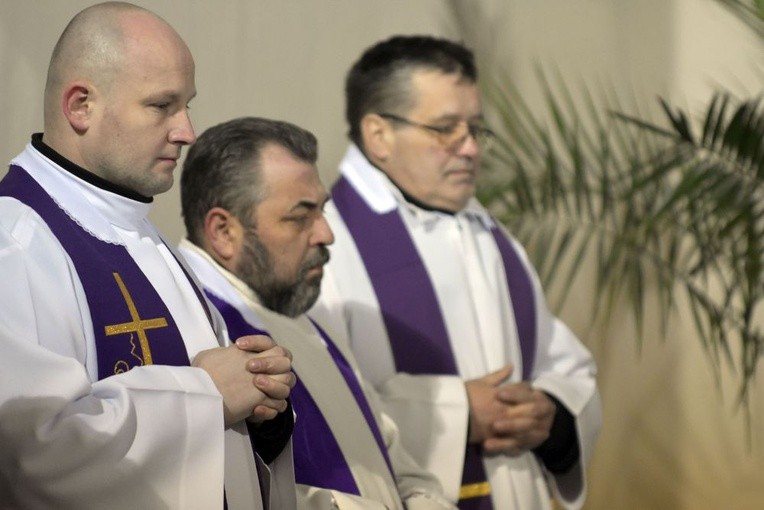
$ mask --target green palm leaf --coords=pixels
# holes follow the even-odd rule
[[[594,255],[597,271],[596,288],[601,299],[594,304],[606,317],[620,296],[627,297],[641,332],[648,288],[657,291],[664,329],[683,287],[698,331],[715,364],[724,358],[739,370],[743,397],[755,371],[764,338],[754,319],[764,296],[764,146],[764,114],[757,99],[736,104],[731,96],[719,93],[711,101],[704,117],[695,123],[684,113],[663,102],[667,128],[632,115],[602,113],[583,130],[580,118],[569,119],[547,83],[547,108],[553,121],[547,129],[517,116],[528,109],[498,110],[496,118],[532,126],[541,144],[523,143],[521,171],[512,136],[519,129],[502,129],[504,135],[495,151],[487,155],[485,164],[491,193],[479,196],[526,244],[544,283],[563,281],[563,300],[582,268],[586,253]],[[506,101],[494,102],[492,94],[502,93],[501,87],[486,90],[488,104],[510,105]],[[731,352],[741,352],[739,360],[734,360]],[[497,201],[503,205],[498,211],[492,207]]]
[[[607,320],[619,299],[628,299],[640,334],[647,317],[647,296],[658,296],[660,320],[664,333],[671,317],[692,321],[718,375],[722,362],[731,365],[739,376],[743,401],[761,355],[764,333],[761,329],[764,297],[764,113],[757,99],[739,101],[727,92],[715,93],[703,114],[697,119],[661,100],[664,120],[657,123],[636,110],[628,113],[615,93],[584,88],[580,95],[574,95],[559,74],[552,82],[539,70],[538,83],[544,93],[545,107],[533,113],[499,65],[491,61],[493,32],[499,29],[477,4],[456,1],[451,2],[456,29],[492,71],[480,80],[487,116],[499,136],[496,145],[484,157],[485,174],[477,196],[518,238],[527,249],[544,286],[559,285],[557,308],[563,303],[588,262],[596,265],[595,295],[591,320]],[[762,2],[720,1],[764,37]],[[679,301],[686,302],[690,317],[677,317]]]

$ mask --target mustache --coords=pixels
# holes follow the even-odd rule
[[[317,247],[317,250],[308,257],[303,265],[303,272],[307,271],[318,266],[322,266],[329,262],[330,258],[330,253],[327,247],[323,245]]]

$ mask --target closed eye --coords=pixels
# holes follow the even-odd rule
[[[444,135],[451,135],[456,132],[460,124],[456,123],[457,124],[451,124],[443,126],[427,126],[428,128],[437,133]]]

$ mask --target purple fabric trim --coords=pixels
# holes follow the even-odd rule
[[[292,438],[293,444],[295,479],[297,483],[312,486],[335,490],[360,496],[360,492],[332,431],[310,393],[297,375],[297,383],[290,393],[291,404],[298,416],[295,422]],[[205,290],[206,295],[221,314],[232,338],[237,338],[244,335],[256,334],[272,336],[267,332],[252,326],[234,306],[209,291]]]
[[[474,444],[467,444],[467,449],[465,457],[465,464],[463,472],[462,485],[472,484],[485,482],[486,480],[482,458],[482,453],[480,445]],[[460,510],[494,510],[491,496],[477,496],[469,498],[460,499],[457,503]]]
[[[458,375],[456,364],[445,325],[433,286],[414,244],[397,209],[385,214],[375,214],[345,178],[341,177],[332,189],[332,198],[359,250],[379,303],[398,372],[418,374]],[[466,445],[463,484],[487,481],[480,450]],[[490,495],[460,500],[459,507],[464,500],[464,509],[492,508]]]
[[[329,352],[345,380],[365,418],[370,429],[384,458],[393,479],[395,479],[395,474],[380,429],[361,386],[352,368],[345,357],[326,333],[318,324],[311,320],[312,324],[319,333],[326,343]]]
[[[513,308],[520,346],[523,364],[523,380],[530,380],[535,360],[536,346],[536,321],[535,298],[531,280],[516,250],[503,234],[500,229],[494,226],[491,231],[502,258],[510,296]]]
[[[29,174],[20,167],[11,165],[9,172],[0,184],[0,194],[15,198],[35,210],[47,224],[73,262],[86,295],[94,331],[97,354],[99,379],[107,377],[148,363],[148,354],[152,364],[187,366],[189,362],[184,342],[169,311],[149,281],[123,246],[106,243],[92,236],[68,216]],[[149,350],[141,344],[139,331],[128,331],[136,326],[143,330]],[[131,301],[141,322],[137,323],[128,306]],[[122,291],[114,274],[118,274],[125,287]],[[108,326],[123,325],[134,323],[122,328],[123,332]]]
[[[204,292],[212,303],[220,312],[229,330],[229,338],[237,338],[241,336],[249,334],[271,336],[267,332],[257,329],[245,322],[242,316],[229,304],[205,289]],[[227,321],[229,317],[235,325],[240,320],[246,325],[249,332],[236,335],[232,334],[232,328]],[[250,441],[250,445],[254,453],[257,454],[257,446],[255,438],[254,423],[246,422],[247,429]],[[256,469],[258,474],[258,482],[261,496],[265,501],[265,496],[267,492],[259,464],[255,462]],[[227,510],[227,502],[224,495],[224,510]]]
[[[359,250],[377,296],[391,343],[398,372],[427,374],[457,374],[450,345],[438,340],[447,337],[446,329],[430,278],[397,210],[384,214],[375,214],[345,178],[341,177],[333,188],[332,197]],[[528,380],[531,376],[536,350],[536,313],[532,283],[518,253],[498,227],[493,226],[490,230],[502,258],[519,336],[523,362],[523,379]]]
[[[189,281],[194,291],[204,310],[213,332],[215,328],[210,308],[202,293],[202,290],[196,285],[195,281],[191,276],[185,266],[180,261],[172,250],[168,247],[167,249],[173,256]]]
[[[452,375],[457,373],[456,364],[435,292],[425,268],[397,210],[381,215],[372,211],[343,176],[337,182],[332,191],[332,197],[359,250],[379,303],[398,372],[418,374]]]
[[[264,478],[262,474],[260,464],[255,460],[255,466],[258,477],[258,482],[261,498],[263,502],[267,501],[266,494],[267,496],[269,487],[266,487],[264,483]],[[245,421],[252,451],[257,454],[256,425],[247,421]],[[227,508],[227,502],[226,504],[226,510]]]

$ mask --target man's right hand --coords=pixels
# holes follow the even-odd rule
[[[507,406],[497,398],[498,387],[511,376],[513,368],[510,364],[501,369],[479,378],[466,381],[465,385],[469,402],[469,443],[482,443],[493,435],[494,422],[503,417]]]
[[[283,347],[277,346],[269,337],[257,335],[239,338],[235,345],[201,351],[195,358],[192,365],[203,369],[209,374],[223,398],[225,423],[226,427],[251,416],[254,422],[260,422],[271,419],[287,408],[286,399],[297,378],[291,371],[291,353]]]

